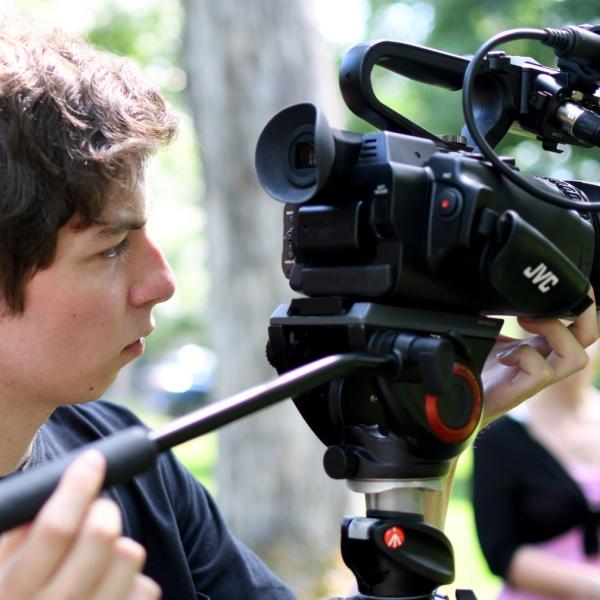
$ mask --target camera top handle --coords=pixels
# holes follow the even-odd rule
[[[557,144],[588,146],[596,145],[585,138],[576,137],[559,115],[567,100],[570,105],[581,103],[584,108],[588,100],[595,97],[589,90],[597,86],[592,82],[583,80],[564,59],[559,60],[560,69],[547,67],[528,57],[510,56],[501,51],[489,52],[478,61],[473,88],[470,95],[478,131],[483,135],[490,147],[496,146],[509,131],[535,137],[541,142],[545,150],[557,151]],[[378,66],[416,81],[453,91],[461,90],[471,58],[412,44],[386,40],[354,46],[345,56],[340,67],[339,80],[341,92],[348,107],[358,116],[379,129],[430,139],[440,148],[451,150],[480,149],[467,126],[461,132],[467,141],[467,145],[444,140],[384,104],[376,97],[372,83],[372,70]],[[582,94],[581,89],[585,89],[584,100],[580,102],[570,99]]]
[[[465,57],[413,44],[383,40],[370,44],[358,45],[349,50],[344,57],[340,67],[339,82],[342,95],[347,106],[358,116],[379,129],[430,139],[439,147],[451,150],[464,147],[444,140],[415,123],[378,100],[372,86],[371,75],[375,66],[381,66],[393,72],[421,82],[454,91],[461,89],[465,71],[470,61]]]

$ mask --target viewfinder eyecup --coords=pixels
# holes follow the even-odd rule
[[[257,143],[255,158],[256,171],[261,184],[268,194],[282,203],[301,204],[311,199],[328,182],[335,160],[335,147],[334,134],[324,114],[312,103],[303,103],[291,106],[279,112],[271,119],[262,132]]]

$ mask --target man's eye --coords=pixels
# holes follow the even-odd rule
[[[129,240],[127,236],[118,244],[101,253],[103,258],[111,259],[118,258],[128,253],[129,245]]]

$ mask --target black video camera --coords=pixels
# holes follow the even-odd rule
[[[541,30],[523,29],[501,33],[482,46],[472,59],[406,43],[383,41],[355,47],[346,54],[340,68],[340,89],[349,108],[381,131],[363,135],[331,128],[319,108],[307,103],[285,108],[266,125],[256,147],[256,168],[260,182],[269,194],[285,204],[283,228],[283,268],[292,288],[305,295],[277,308],[270,321],[268,358],[281,375],[339,356],[396,357],[397,372],[376,374],[354,371],[292,397],[300,413],[325,446],[324,467],[330,478],[345,479],[350,489],[365,494],[366,516],[343,519],[341,538],[343,559],[356,576],[360,594],[351,600],[378,598],[434,598],[437,586],[453,581],[453,550],[439,529],[429,496],[438,495],[453,460],[476,435],[483,411],[482,368],[503,322],[486,315],[574,316],[590,305],[589,283],[600,293],[600,184],[522,176],[512,158],[498,157],[492,148],[511,130],[536,137],[546,150],[557,150],[558,143],[600,147],[600,25]],[[439,138],[377,100],[370,77],[375,66],[448,90],[462,90],[466,126],[460,135]],[[553,47],[559,59],[555,70],[530,59],[492,50],[498,43],[529,37]],[[395,546],[394,534],[401,529],[412,542]]]
[[[578,315],[588,304],[589,282],[599,292],[599,221],[594,204],[600,203],[600,184],[529,177],[529,188],[567,200],[563,205],[549,204],[521,186],[515,163],[511,158],[499,159],[518,178],[514,183],[495,168],[474,141],[468,128],[453,140],[439,138],[384,105],[376,98],[371,85],[371,72],[376,65],[425,83],[460,90],[470,59],[406,43],[385,41],[353,48],[345,57],[340,68],[340,85],[345,102],[357,115],[385,130],[363,135],[331,128],[322,112],[312,104],[299,104],[279,112],[262,131],[256,150],[256,169],[262,185],[271,196],[285,204],[283,267],[293,289],[311,297],[342,297],[347,299],[459,313],[553,316]],[[476,124],[493,146],[510,130],[534,134],[546,149],[556,149],[556,144],[600,145],[600,43],[599,26],[545,30],[562,53],[557,70],[545,67],[531,59],[492,51],[483,56],[474,76],[473,106]],[[563,31],[570,31],[571,52]],[[569,211],[569,201],[579,208]]]

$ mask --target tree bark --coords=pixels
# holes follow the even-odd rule
[[[258,183],[254,170],[254,146],[263,127],[276,112],[292,103],[310,100],[324,108],[333,124],[341,124],[334,62],[312,23],[310,2],[284,2],[277,0],[185,0],[186,37],[185,54],[189,96],[198,134],[203,166],[212,284],[210,321],[212,345],[220,361],[216,397],[221,398],[275,376],[265,358],[268,318],[278,304],[290,301],[291,293],[280,267],[282,244],[282,205],[268,198]],[[226,428],[220,434],[217,486],[220,507],[233,531],[260,554],[300,597],[315,597],[316,574],[338,551],[340,518],[345,513],[347,494],[343,483],[329,481],[322,470],[323,447],[289,401]]]

